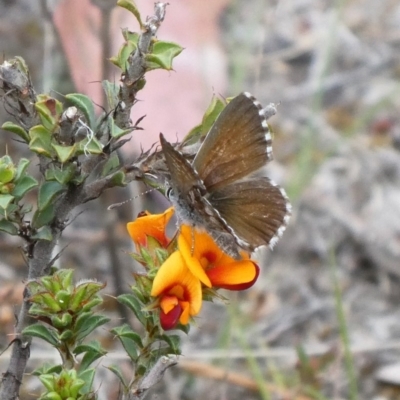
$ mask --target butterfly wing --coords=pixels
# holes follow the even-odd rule
[[[193,162],[193,166],[203,181],[208,191],[211,192],[247,176],[262,167],[272,159],[272,150],[271,135],[260,103],[248,93],[242,93],[230,101],[218,117],[205,139]]]
[[[291,210],[290,204],[284,190],[267,178],[253,178],[248,180],[237,182],[214,191],[210,195],[208,200],[219,213],[221,217],[231,229],[239,246],[249,251],[253,251],[257,247],[268,244],[272,247],[277,241],[284,231],[290,216]]]
[[[169,185],[176,194],[181,193],[185,198],[193,188],[197,187],[205,192],[205,188],[197,172],[193,168],[189,161],[166,140],[162,134],[160,134],[160,141],[168,170],[170,174]]]

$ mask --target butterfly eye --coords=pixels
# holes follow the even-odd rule
[[[166,192],[166,196],[169,200],[173,195],[173,189],[170,187],[169,187]]]

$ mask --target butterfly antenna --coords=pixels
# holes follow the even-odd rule
[[[110,205],[107,209],[107,210],[111,210],[123,205],[138,198],[155,190],[158,190],[155,188],[151,188],[139,194],[124,201]]]

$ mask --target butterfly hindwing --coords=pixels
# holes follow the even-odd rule
[[[287,224],[290,214],[290,205],[284,191],[267,178],[251,178],[226,186],[215,191],[209,196],[208,200],[215,209],[217,210],[221,217],[231,229],[237,239],[238,245],[241,247],[251,251],[260,246],[267,245],[273,246],[282,233]]]
[[[230,101],[218,117],[204,141],[193,162],[193,166],[203,181],[208,191],[212,191],[230,184],[247,176],[265,165],[272,157],[271,135],[260,103],[247,93],[242,93]]]

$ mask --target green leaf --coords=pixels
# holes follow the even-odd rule
[[[137,46],[134,42],[130,41],[124,42],[120,49],[117,57],[111,57],[110,60],[113,64],[120,68],[123,72],[125,72],[128,66],[128,60],[130,55],[136,50]]]
[[[113,138],[117,140],[122,137],[132,132],[132,128],[126,129],[122,129],[117,126],[113,118],[109,118],[110,129],[110,133]]]
[[[128,386],[125,380],[119,367],[117,366],[107,366],[109,367],[105,367],[115,374],[123,386],[125,390],[128,390]]]
[[[190,328],[191,325],[189,324],[179,324],[174,328],[177,330],[179,330],[183,332],[187,335],[189,334]]]
[[[95,340],[94,340],[89,343],[80,345],[76,347],[73,352],[76,356],[85,352],[96,352],[103,355],[107,354],[107,352],[101,345],[99,341]]]
[[[113,175],[112,180],[113,185],[116,186],[125,187],[127,183],[126,184],[125,176],[124,172],[120,171],[118,171]]]
[[[83,370],[78,373],[78,377],[84,381],[85,385],[80,389],[79,393],[83,395],[91,393],[92,391],[93,382],[96,370],[94,368],[90,368],[90,369]],[[85,398],[82,396],[80,396],[76,398]]]
[[[108,110],[114,110],[117,106],[119,102],[119,92],[120,88],[118,84],[111,82],[107,80],[103,80],[102,82],[102,86],[104,91],[105,92],[108,105]]]
[[[62,370],[62,365],[56,365],[48,363],[44,363],[42,366],[36,369],[32,372],[32,375],[37,376],[48,374],[59,374]]]
[[[85,138],[77,144],[79,145],[79,146],[77,150],[77,155],[80,154],[102,154],[103,152],[103,147],[102,143],[98,141],[95,137],[91,137],[89,138]]]
[[[76,327],[76,331],[77,335],[76,340],[79,342],[85,338],[95,329],[100,326],[105,324],[110,321],[110,318],[98,315],[92,315],[88,317],[84,320],[80,320],[82,313],[77,319]]]
[[[46,206],[43,210],[36,210],[36,211],[33,217],[32,224],[35,229],[38,229],[45,225],[47,225],[54,219],[55,213],[54,205],[53,204],[49,204],[47,208]]]
[[[70,146],[64,146],[53,144],[52,145],[52,146],[56,152],[56,154],[58,158],[61,163],[65,163],[66,162],[73,157],[74,157],[76,149],[76,145]]]
[[[118,295],[117,299],[120,303],[125,305],[133,312],[140,322],[144,325],[146,324],[146,321],[144,313],[142,310],[142,306],[140,302],[138,301],[136,297],[130,294],[124,294],[119,296]]]
[[[173,59],[177,56],[182,52],[183,48],[177,44],[172,42],[158,41],[153,45],[151,53],[146,55],[147,66],[146,69],[151,70],[161,68],[167,70],[172,70]]]
[[[213,96],[212,100],[205,113],[202,120],[201,124],[193,128],[186,136],[183,141],[184,145],[187,145],[197,143],[201,138],[206,136],[209,131],[219,115],[225,106],[224,102],[216,96]]]
[[[22,333],[24,335],[35,337],[39,338],[47,342],[56,347],[60,344],[59,343],[56,336],[54,332],[43,325],[38,323],[36,323],[25,328]]]
[[[89,368],[89,367],[93,362],[107,354],[105,350],[101,348],[99,344],[98,345],[99,349],[91,350],[85,350],[85,353],[81,361],[78,372]],[[74,352],[76,355],[76,348]],[[79,345],[78,348],[80,347]]]
[[[137,46],[140,37],[139,33],[130,31],[129,29],[125,28],[123,29],[122,30],[122,34],[124,38],[127,42],[131,42]]]
[[[167,343],[169,346],[170,351],[175,354],[181,354],[180,345],[180,337],[177,335],[169,335],[165,334],[159,336],[158,339],[163,341]]]
[[[51,230],[49,226],[44,226],[39,230],[33,235],[32,234],[32,239],[39,240],[44,240],[49,241],[53,240],[53,236]]]
[[[111,330],[111,333],[116,334],[117,336],[126,338],[131,340],[136,343],[138,347],[143,348],[143,343],[141,338],[140,335],[133,331],[131,327],[127,324],[115,328]]]
[[[11,222],[4,219],[0,219],[0,231],[2,231],[11,235],[16,235],[18,234],[18,230],[16,226]]]
[[[137,7],[135,2],[132,0],[118,0],[117,3],[117,5],[123,8],[124,8],[133,14],[137,20],[140,26],[141,29],[143,26],[140,14]]]
[[[46,180],[55,180],[60,183],[60,184],[65,185],[71,181],[74,177],[77,169],[76,165],[73,163],[68,163],[67,165],[62,168],[54,167],[54,168],[50,170],[46,170]]]
[[[15,198],[20,199],[29,191],[38,186],[38,181],[30,175],[26,175],[18,181],[18,182],[14,188],[11,193]]]
[[[16,174],[14,179],[16,182],[23,177],[30,163],[29,159],[21,158],[18,163],[17,170]]]
[[[14,200],[14,196],[13,196],[9,194],[0,194],[0,207],[6,210],[12,201]]]
[[[104,164],[101,175],[102,177],[106,176],[112,171],[116,169],[120,166],[120,161],[117,153],[115,152],[111,154],[106,163]]]
[[[139,335],[135,332],[133,332],[131,328],[127,325],[122,326],[118,327],[111,330],[111,333],[113,333],[117,336],[128,355],[130,359],[134,362],[137,360],[139,353],[139,349],[144,347],[141,339]]]
[[[28,132],[20,126],[11,122],[5,122],[1,127],[2,129],[13,133],[17,135],[22,138],[25,142],[29,143],[30,139]]]
[[[51,157],[52,155],[51,139],[52,139],[51,133],[42,125],[36,125],[29,130],[29,134],[31,138],[29,145],[30,150],[36,153],[47,157]]]
[[[62,112],[62,103],[55,99],[47,95],[37,95],[38,100],[35,104],[35,107],[41,119],[41,121],[44,127],[51,132],[53,132],[57,126]]]
[[[65,186],[60,184],[60,183],[53,181],[48,181],[50,182],[45,182],[41,185],[39,189],[38,200],[38,210],[42,210],[48,206],[49,204],[53,202],[55,198],[59,195],[59,193],[65,190]]]
[[[95,112],[94,105],[92,101],[88,96],[82,94],[76,93],[71,94],[67,94],[65,97],[84,114],[87,123],[92,130],[95,130],[95,123],[96,117]]]

